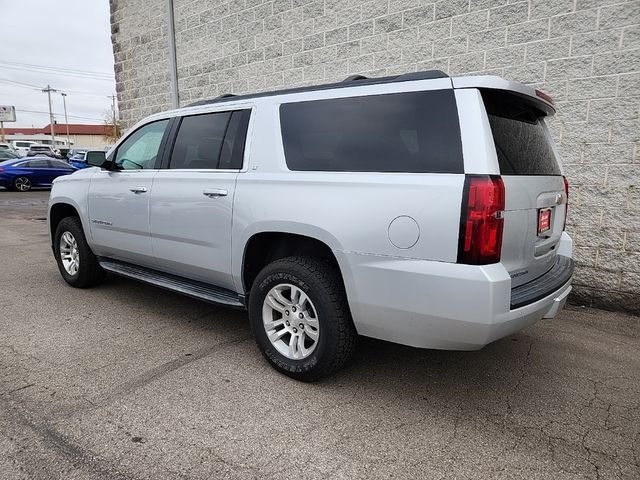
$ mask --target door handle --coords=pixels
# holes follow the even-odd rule
[[[143,186],[135,186],[131,188],[130,191],[137,194],[138,193],[146,193],[147,191],[147,187]]]
[[[222,189],[212,188],[211,189],[207,189],[203,190],[203,195],[208,196],[206,197],[213,198],[227,196],[228,192],[226,189]]]

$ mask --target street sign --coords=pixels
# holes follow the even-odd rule
[[[4,106],[0,105],[0,122],[16,122],[15,107],[13,106]]]

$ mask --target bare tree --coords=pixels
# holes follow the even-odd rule
[[[122,128],[115,112],[111,108],[111,110],[106,111],[103,117],[103,123],[106,127],[104,136],[105,140],[112,144],[118,140],[122,134]]]

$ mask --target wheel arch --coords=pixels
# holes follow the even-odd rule
[[[253,281],[261,269],[268,264],[278,259],[296,255],[305,255],[314,257],[325,258],[336,266],[340,274],[343,287],[345,283],[343,269],[329,243],[315,236],[292,231],[270,230],[256,232],[249,236],[244,244],[240,267],[240,279],[243,291],[248,295],[251,289]]]
[[[72,204],[67,202],[56,202],[50,206],[48,214],[48,224],[51,242],[53,246],[55,232],[60,221],[64,218],[72,216],[76,216],[82,219],[78,208]]]

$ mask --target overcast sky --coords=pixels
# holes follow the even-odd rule
[[[67,93],[67,111],[70,123],[102,123],[104,115],[111,109],[111,99],[107,97],[115,93],[115,82],[113,74],[113,58],[110,35],[109,0],[0,0],[2,38],[0,42],[0,105],[14,105],[17,110],[17,123],[5,123],[5,127],[41,127],[49,123],[47,95],[39,91],[49,84],[56,89]],[[64,123],[63,105],[60,93],[53,93],[52,100],[55,119],[58,123]]]

